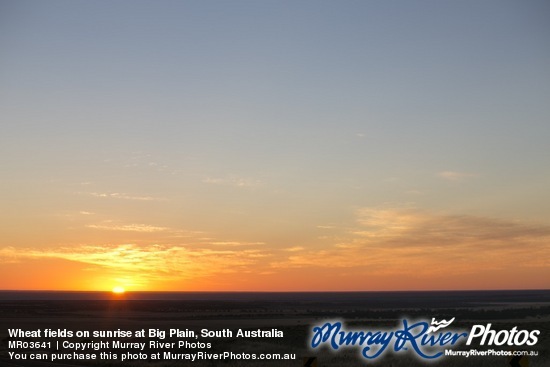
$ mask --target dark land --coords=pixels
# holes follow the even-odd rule
[[[234,293],[136,292],[117,296],[109,293],[91,292],[30,292],[0,291],[0,366],[25,366],[38,367],[87,365],[100,366],[236,366],[304,366],[303,358],[317,357],[317,366],[445,366],[508,366],[516,363],[503,356],[468,357],[443,357],[431,362],[418,359],[412,352],[388,353],[374,361],[362,359],[358,348],[348,348],[334,352],[326,348],[311,350],[309,346],[313,326],[332,320],[340,320],[351,329],[372,330],[395,329],[404,320],[455,319],[453,327],[469,331],[473,325],[491,323],[494,329],[540,330],[539,341],[535,346],[514,347],[510,346],[477,347],[477,349],[518,350],[538,351],[538,356],[528,357],[528,366],[550,366],[550,290],[528,290],[524,291],[445,291],[423,292],[314,292],[292,293]],[[44,328],[74,330],[97,330],[186,329],[198,331],[205,328],[211,330],[229,329],[266,330],[274,328],[283,331],[284,338],[227,338],[198,340],[212,343],[211,352],[281,353],[296,354],[296,360],[284,361],[208,360],[191,362],[170,360],[161,361],[145,360],[120,362],[111,360],[50,362],[10,359],[8,353],[9,336],[8,329],[32,330]],[[65,338],[72,341],[92,341],[93,338],[74,338]],[[454,348],[466,350],[471,347],[462,346]],[[157,352],[148,348],[147,353]]]

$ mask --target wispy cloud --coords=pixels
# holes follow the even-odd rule
[[[120,275],[133,279],[134,284],[147,284],[151,282],[160,281],[193,279],[218,274],[236,273],[250,270],[252,266],[262,259],[270,256],[269,253],[256,249],[250,249],[237,251],[231,250],[216,250],[205,248],[193,248],[185,246],[167,245],[150,245],[142,246],[135,244],[120,244],[116,245],[84,245],[65,247],[41,249],[8,247],[0,249],[0,263],[15,262],[30,259],[63,259],[82,263],[107,269]]]
[[[143,224],[129,224],[123,225],[111,224],[107,223],[105,224],[91,224],[86,226],[86,227],[94,229],[114,231],[122,231],[145,232],[158,232],[165,231],[169,228],[165,227],[162,227]]]
[[[438,271],[443,271],[447,274],[475,273],[482,270],[495,269],[502,271],[524,267],[532,268],[546,268],[550,266],[550,226],[475,216],[438,214],[419,210],[414,208],[363,208],[357,211],[357,226],[346,229],[347,234],[338,239],[330,245],[314,249],[307,249],[288,256],[285,261],[274,261],[272,266],[276,268],[295,267],[360,268],[373,272],[392,274],[432,274]]]
[[[263,242],[248,242],[228,241],[216,241],[214,242],[210,242],[209,244],[217,246],[232,247],[252,246],[256,246],[260,245],[261,246],[266,244]]]
[[[334,229],[335,227],[336,226],[326,225],[317,225],[316,228],[321,229]]]
[[[263,182],[260,180],[249,178],[245,178],[232,175],[227,177],[221,178],[213,178],[209,177],[204,179],[203,182],[209,184],[235,187],[242,188],[251,188],[260,186]]]
[[[494,248],[509,249],[514,248],[520,244],[539,242],[550,239],[550,227],[548,226],[492,218],[463,215],[453,215],[437,214],[412,208],[390,208],[378,209],[366,208],[358,211],[358,222],[368,228],[355,232],[365,238],[382,240],[393,245],[416,243],[423,243],[427,246],[434,244],[441,246],[447,244],[471,247],[482,251],[489,243]],[[403,241],[404,237],[410,240]],[[397,237],[400,241],[394,241]]]
[[[155,201],[166,200],[163,198],[148,196],[137,196],[131,195],[124,193],[119,193],[115,192],[111,193],[106,193],[90,192],[89,195],[100,198],[105,198],[125,200],[148,201]]]
[[[450,181],[460,181],[465,179],[468,178],[476,176],[475,174],[465,172],[449,171],[442,171],[437,173],[437,176],[445,180]]]
[[[304,247],[299,246],[295,246],[293,247],[285,248],[282,250],[289,252],[296,252],[303,251],[304,249]]]

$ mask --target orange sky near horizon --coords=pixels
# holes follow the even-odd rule
[[[359,209],[355,225],[342,230],[332,226],[316,229],[315,238],[308,239],[317,247],[303,245],[277,248],[266,241],[251,242],[221,241],[206,237],[203,232],[189,233],[170,244],[169,238],[180,232],[166,228],[159,230],[162,244],[149,245],[150,233],[139,243],[115,245],[77,245],[36,249],[6,247],[0,250],[3,262],[0,272],[0,289],[57,290],[88,290],[105,291],[119,285],[130,291],[319,291],[482,289],[546,289],[550,275],[546,256],[549,236],[545,227],[528,226],[517,223],[473,217],[436,215],[415,209],[385,209]],[[140,236],[135,227],[127,236],[135,241]],[[110,228],[103,231],[121,236],[116,229]]]

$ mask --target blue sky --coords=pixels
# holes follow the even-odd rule
[[[59,255],[60,246],[91,244],[103,246],[160,244],[167,247],[204,248],[209,240],[177,241],[170,237],[140,237],[145,232],[185,231],[207,233],[214,243],[260,243],[271,250],[292,249],[293,253],[326,251],[348,245],[374,246],[351,238],[367,214],[385,218],[392,212],[398,217],[436,218],[476,218],[481,226],[498,221],[536,227],[546,236],[550,212],[549,173],[550,103],[550,5],[545,1],[384,1],[261,1],[97,1],[0,1],[0,107],[3,111],[0,140],[2,174],[0,198],[11,211],[3,213],[6,254],[41,250]],[[268,252],[263,267],[275,273],[290,258]],[[537,236],[535,251],[547,251]],[[319,265],[300,263],[303,269]]]

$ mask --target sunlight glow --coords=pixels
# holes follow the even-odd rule
[[[113,293],[117,294],[121,294],[125,293],[125,289],[123,287],[119,286],[115,286],[112,290]]]

